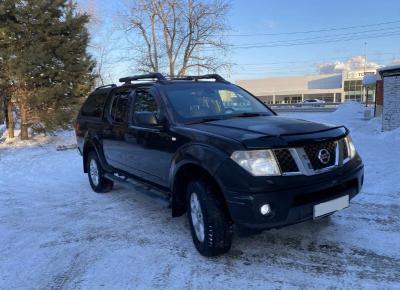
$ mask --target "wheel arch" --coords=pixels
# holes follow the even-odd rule
[[[212,165],[210,164],[206,165],[193,158],[188,158],[183,160],[174,166],[173,167],[173,176],[170,188],[172,195],[172,216],[177,217],[185,214],[187,209],[186,198],[186,188],[189,182],[195,178],[202,178],[210,182],[215,189],[216,198],[218,198],[222,203],[224,208],[229,216],[230,217],[229,209],[223,192],[223,188],[221,183],[217,176],[213,175],[222,161],[221,159],[217,162],[215,158],[210,160],[214,160]]]

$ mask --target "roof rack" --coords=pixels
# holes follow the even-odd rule
[[[175,78],[172,79],[179,80],[190,80],[197,81],[203,79],[215,79],[216,82],[226,83],[230,83],[228,81],[223,78],[223,77],[218,74],[205,74],[207,75],[193,76],[187,76]]]
[[[226,83],[230,83],[221,76],[217,74],[209,74],[197,76],[172,77],[167,79],[165,76],[160,73],[147,73],[149,74],[138,75],[121,78],[120,77],[119,81],[125,84],[131,84],[132,81],[145,80],[151,80],[155,79],[158,81],[162,82],[166,82],[169,80],[187,80],[198,81],[202,79],[213,79],[217,82]]]
[[[97,87],[95,90],[104,89],[102,88],[112,87],[110,88],[115,87],[116,87],[116,84],[107,84],[109,85],[105,85]]]
[[[132,76],[121,78],[118,80],[126,84],[131,84],[131,81],[141,80],[150,79],[156,79],[159,81],[166,81],[167,79],[160,73],[148,73],[150,74],[146,74],[140,75]]]

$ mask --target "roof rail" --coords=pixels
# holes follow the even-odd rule
[[[167,79],[160,73],[150,73],[148,74],[139,75],[120,78],[119,81],[124,83],[126,84],[130,84],[132,80],[133,81],[145,79],[156,79],[159,81],[166,81]]]
[[[107,84],[109,85],[105,85],[97,87],[95,90],[104,89],[102,88],[112,87],[110,88],[115,87],[116,87],[116,84]]]
[[[223,77],[218,74],[205,74],[207,75],[193,76],[186,76],[179,78],[175,78],[173,79],[180,80],[192,80],[197,81],[201,79],[215,79],[216,82],[226,83],[230,83],[228,81],[223,78]]]

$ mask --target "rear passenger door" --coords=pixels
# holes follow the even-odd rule
[[[108,107],[108,125],[105,129],[105,133],[103,139],[103,150],[108,164],[117,169],[127,171],[125,156],[126,145],[125,142],[125,134],[127,133],[132,91],[129,89],[121,90],[115,92]]]

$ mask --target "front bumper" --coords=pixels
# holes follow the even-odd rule
[[[314,205],[346,195],[351,199],[360,192],[363,183],[364,171],[363,165],[361,159],[357,157],[344,166],[329,172],[313,176],[283,176],[270,178],[264,177],[248,177],[246,182],[241,182],[240,186],[236,186],[234,191],[231,187],[224,187],[223,189],[230,213],[232,218],[236,224],[243,228],[261,230],[281,227],[311,219],[313,218],[313,213]],[[270,214],[264,217],[260,212],[260,207],[266,203],[270,204],[272,210]],[[226,177],[222,176],[222,184],[226,184]],[[247,190],[244,192],[243,187],[247,181]],[[237,188],[243,189],[238,192]]]

